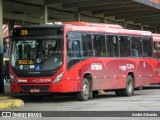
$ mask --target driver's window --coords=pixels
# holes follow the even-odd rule
[[[68,54],[68,58],[80,58],[81,57],[80,50],[80,41],[78,40],[69,40],[68,38],[67,49],[68,52],[66,53]]]
[[[81,50],[82,50],[81,46],[82,48],[81,43],[81,37],[82,33],[76,32],[68,32],[67,37],[67,59],[70,60],[71,58],[78,59],[76,58],[81,58],[81,53],[82,55]]]

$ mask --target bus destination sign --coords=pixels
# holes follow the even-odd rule
[[[34,28],[35,29],[30,29],[26,28],[28,29],[15,29],[13,35],[14,36],[37,36],[52,35],[59,35],[63,33],[63,29],[61,28],[42,28],[38,29]]]
[[[20,65],[33,65],[35,63],[34,60],[31,59],[27,60],[29,59],[25,59],[21,60],[17,60],[17,63]]]

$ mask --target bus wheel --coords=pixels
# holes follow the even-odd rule
[[[122,96],[122,90],[115,90],[116,96]]]
[[[83,101],[85,101],[89,99],[90,95],[90,85],[88,79],[84,78],[83,81],[82,85],[81,92],[79,92],[77,98],[78,96],[78,100]]]
[[[122,96],[132,96],[134,93],[134,81],[132,77],[132,76],[129,75],[127,79],[126,86],[126,88],[122,90]]]

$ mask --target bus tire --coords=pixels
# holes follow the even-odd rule
[[[134,93],[134,81],[132,76],[128,75],[126,83],[126,88],[122,90],[122,96],[132,96]]]
[[[77,94],[78,100],[83,101],[87,101],[89,99],[90,95],[90,84],[88,80],[89,79],[84,78],[82,84],[81,91]]]

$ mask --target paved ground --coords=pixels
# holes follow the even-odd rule
[[[25,104],[24,105],[23,107],[17,108],[13,108],[6,110],[9,111],[56,111],[160,111],[160,88],[159,86],[152,89],[149,87],[148,87],[143,90],[139,91],[135,91],[135,95],[131,97],[117,97],[114,92],[108,92],[103,95],[96,96],[95,98],[88,101],[82,102],[77,100],[75,97],[71,96],[54,96],[56,97],[47,96],[43,99],[39,101],[33,101],[27,97],[20,97],[20,99],[23,99]],[[122,120],[127,120],[129,119],[125,117],[121,118],[115,118],[111,117],[113,118],[108,118],[106,119],[117,120],[124,119]],[[155,118],[151,117],[153,118],[138,118],[141,120],[148,120],[157,119],[157,120],[160,118]],[[89,120],[97,120],[98,118],[96,117],[94,118],[86,118]],[[74,120],[79,120],[82,118],[71,118]],[[61,120],[65,119],[65,117],[63,118],[55,118],[56,120],[63,119]],[[129,118],[132,120],[137,120],[137,118]],[[105,120],[106,118],[100,118]]]
[[[24,104],[23,100],[17,99],[11,95],[10,90],[10,84],[5,82],[5,88],[4,86],[5,90],[4,88],[5,94],[2,94],[1,92],[0,97],[0,110],[3,110],[16,107],[20,107],[24,105]]]
[[[148,88],[144,90],[139,91],[135,91],[135,95],[131,97],[117,97],[114,92],[107,92],[106,94],[97,96],[95,98],[91,99],[88,101],[80,102],[82,101],[77,101],[76,97],[72,96],[58,96],[50,97],[52,96],[47,96],[43,99],[39,101],[33,101],[26,97],[23,98],[19,97],[24,100],[25,104],[24,106],[20,108],[10,109],[11,110],[22,110],[20,111],[27,110],[34,110],[39,111],[43,110],[48,111],[138,111],[136,110],[143,111],[160,111],[160,87],[156,87],[155,89],[150,89]]]
[[[6,86],[4,87],[5,89],[4,88],[5,93],[10,93],[11,92],[10,89],[10,84],[8,83],[3,84]]]

